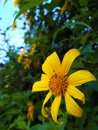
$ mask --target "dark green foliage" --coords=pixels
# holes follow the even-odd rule
[[[20,20],[23,20],[23,25],[22,29],[25,30],[24,41],[27,47],[27,51],[25,55],[20,63],[17,62],[17,58],[19,57],[18,52],[20,50],[15,50],[9,47],[9,49],[6,56],[10,59],[5,63],[0,64],[0,130],[61,130],[98,130],[98,81],[84,84],[79,88],[85,93],[86,99],[86,103],[83,105],[80,104],[84,111],[84,112],[81,118],[76,118],[70,115],[67,115],[66,112],[65,105],[61,105],[61,108],[58,114],[59,119],[64,121],[64,124],[60,125],[55,124],[49,116],[48,120],[41,116],[41,107],[46,94],[45,92],[32,93],[31,91],[33,83],[39,80],[42,72],[42,65],[47,56],[54,51],[56,51],[61,60],[64,55],[69,49],[74,48],[80,50],[81,54],[73,64],[70,73],[78,69],[88,69],[98,80],[98,18],[98,0],[65,0],[67,1],[61,0],[53,0],[49,3],[38,0],[24,0],[20,0],[18,5],[19,7],[19,11],[14,19],[16,22],[20,15]],[[27,117],[28,110],[27,112],[28,107],[27,105],[29,101],[32,101],[34,106],[34,116],[30,121]],[[27,58],[32,60],[31,64],[29,69],[24,69],[25,64],[24,66],[23,61]],[[35,43],[36,47],[34,54],[30,56],[29,51]],[[61,16],[60,14],[60,10],[66,1],[66,9]],[[52,98],[51,101],[46,104],[51,107]],[[10,42],[5,39],[5,42]],[[24,20],[24,16],[25,18],[25,23]]]

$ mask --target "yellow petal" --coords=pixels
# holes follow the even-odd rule
[[[69,71],[73,62],[74,61],[76,57],[80,55],[80,52],[76,49],[72,49],[68,51],[64,56],[62,63],[62,73],[66,75]]]
[[[46,80],[44,81],[39,81],[35,82],[33,86],[32,87],[32,92],[40,91],[44,91],[49,90],[48,81]]]
[[[41,77],[41,81],[47,81],[48,83],[49,79],[48,76],[46,74],[42,74]]]
[[[57,120],[57,116],[60,105],[61,101],[61,96],[56,96],[52,104],[51,109],[51,114],[53,119],[55,123],[60,124],[63,122],[58,122]]]
[[[49,56],[47,57],[42,67],[42,69],[44,72],[45,73],[49,76],[50,76],[54,74],[55,71],[57,74],[60,69],[60,61],[58,56],[56,52],[53,53]]]
[[[14,0],[14,3],[13,4],[15,8],[18,4],[19,2],[19,0]]]
[[[45,98],[42,106],[41,112],[43,116],[47,118],[48,116],[48,114],[46,112],[44,107],[47,102],[51,97],[52,96],[52,92],[50,90],[49,92]]]
[[[85,83],[91,81],[96,80],[96,79],[89,71],[85,70],[81,70],[77,71],[72,74],[68,77],[68,81],[70,85],[72,85],[77,86]]]
[[[61,15],[65,12],[67,8],[66,3],[68,2],[64,3],[65,4],[61,7],[60,11],[60,15]]]
[[[83,111],[80,107],[73,99],[66,91],[65,97],[66,109],[68,113],[76,117],[81,117],[83,112]]]
[[[67,89],[67,91],[69,94],[70,95],[73,97],[78,99],[82,101],[84,105],[85,101],[85,99],[84,92],[83,94],[80,90],[73,86],[69,85]]]

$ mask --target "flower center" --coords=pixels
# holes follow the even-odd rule
[[[51,76],[53,77],[50,78],[49,84],[49,87],[53,94],[57,96],[62,95],[64,95],[67,90],[68,83],[67,78],[67,76],[64,76],[55,74]]]

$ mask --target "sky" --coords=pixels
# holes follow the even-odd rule
[[[13,12],[17,10],[17,8],[14,8],[13,4],[13,0],[8,0],[6,4],[4,6],[4,0],[1,0],[0,3],[0,16],[2,19],[2,23],[1,21],[0,25],[1,23],[0,28],[6,29],[7,26],[12,24],[13,20],[14,16],[13,18]]]
[[[5,5],[4,4],[4,3],[6,0],[0,0],[0,63],[5,63],[5,61],[9,59],[5,58],[6,54],[6,51],[8,51],[8,47],[7,43],[4,42],[4,36],[1,34],[4,33],[6,31],[6,36],[9,40],[10,39],[9,45],[10,44],[12,46],[14,45],[16,49],[18,49],[16,48],[23,46],[21,47],[25,46],[24,43],[24,34],[26,30],[21,29],[23,24],[23,21],[21,20],[17,22],[17,28],[13,31],[12,31],[11,27],[13,23],[14,19],[16,15],[15,12],[19,11],[18,7],[15,8],[13,5],[14,0],[7,0],[7,1]],[[9,27],[11,28],[8,31],[5,30]],[[50,1],[52,0],[48,0],[48,3],[52,2]]]
[[[7,32],[7,38],[11,39],[10,40],[10,45],[14,45],[16,48],[22,46],[24,46],[24,38],[23,40],[24,33],[22,29],[21,28],[22,24],[20,20],[18,23],[17,27],[13,32],[11,28],[11,27],[13,23],[13,21],[15,17],[15,11],[16,11],[20,10],[16,7],[16,9],[13,5],[14,0],[8,0],[6,4],[4,6],[4,1],[6,0],[0,0],[0,64],[1,62],[5,62],[6,58],[5,60],[5,54],[6,56],[5,50],[6,52],[8,48],[6,47],[8,46],[4,41],[4,37],[1,33],[2,33],[8,28],[6,27],[10,27],[10,28]]]

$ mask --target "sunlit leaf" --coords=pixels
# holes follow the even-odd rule
[[[37,0],[36,1],[32,0],[29,0],[29,2],[23,5],[18,13],[15,18],[14,21],[22,14],[29,9],[30,9],[40,4],[46,0],[39,0],[41,1]]]

